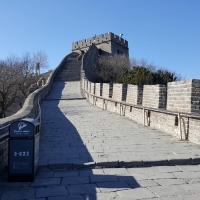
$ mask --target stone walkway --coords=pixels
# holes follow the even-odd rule
[[[189,200],[200,200],[200,165],[185,165],[189,163],[199,163],[200,157],[200,146],[187,142],[176,140],[169,135],[153,129],[139,125],[132,121],[96,107],[87,102],[80,94],[80,87],[79,82],[55,82],[53,89],[45,101],[41,104],[42,112],[42,126],[40,142],[40,168],[35,180],[33,183],[7,183],[7,175],[5,172],[0,178],[0,200],[34,199],[47,200],[61,200],[65,199],[70,200],[97,200],[106,199],[126,200],[137,199],[172,200],[176,199]]]

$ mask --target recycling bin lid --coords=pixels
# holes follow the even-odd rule
[[[9,132],[9,137],[14,137],[14,138],[18,137],[22,138],[23,137],[33,137],[35,134],[35,127],[40,123],[36,120],[31,118],[26,118],[15,122],[10,125]]]

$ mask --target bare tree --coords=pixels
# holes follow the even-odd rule
[[[148,60],[143,58],[141,59],[132,58],[131,60],[130,58],[130,63],[131,69],[134,69],[134,67],[141,67],[145,68],[151,72],[152,73],[162,73],[166,75],[167,74],[169,74],[174,77],[171,79],[174,81],[178,81],[186,79],[185,78],[181,76],[183,75],[177,73],[174,71],[169,70],[169,69],[156,66],[153,62],[148,62]]]
[[[0,75],[1,73],[0,80],[0,118],[5,117],[5,112],[10,105],[14,102],[17,91],[17,84],[19,80],[20,77],[18,76],[19,72],[19,68],[20,64],[18,58],[13,56],[12,56],[3,61],[1,61],[0,64]]]
[[[154,64],[155,63],[151,62],[149,63],[147,59],[142,58],[142,59],[131,58],[130,61],[130,67],[132,70],[135,66],[136,67],[140,66],[148,69],[149,71],[154,72],[155,72],[157,68]]]
[[[48,57],[46,53],[44,51],[40,50],[37,52],[33,53],[33,62],[36,68],[34,69],[36,69],[36,73],[40,74],[40,70],[43,69],[47,69],[48,67]]]
[[[47,57],[45,53],[41,51],[40,51],[32,55],[29,53],[25,53],[21,58],[14,56],[10,56],[5,59],[0,61],[0,118],[6,117],[6,112],[9,107],[15,102],[17,102],[18,103],[21,108],[22,106],[24,101],[27,96],[28,96],[31,85],[37,82],[41,76],[36,69],[36,63],[40,63],[41,68],[46,68],[47,66]]]
[[[18,76],[20,77],[18,80],[17,87],[18,91],[16,95],[16,98],[19,102],[20,107],[22,107],[23,103],[23,102],[28,95],[29,93],[29,89],[33,83],[37,82],[40,77],[36,72],[35,74],[35,64],[29,53],[25,53],[22,57],[20,63]]]
[[[117,76],[121,74],[125,69],[130,69],[130,64],[129,59],[126,55],[122,54],[120,55],[117,54],[113,56],[101,56],[98,58],[97,67],[97,73],[100,80],[100,81],[105,82],[115,82]]]

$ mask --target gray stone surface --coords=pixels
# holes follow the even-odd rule
[[[55,186],[57,187],[45,188],[39,188],[37,189],[36,187],[36,198],[45,197],[60,196],[64,195],[68,195],[68,191],[67,191],[66,187],[62,186]]]
[[[54,96],[51,92],[47,101],[42,102],[42,127],[40,145],[40,167],[34,182],[22,183],[21,182],[11,183],[7,183],[7,173],[0,175],[0,199],[3,200],[57,200],[67,199],[72,200],[109,200],[113,199],[118,200],[146,199],[159,200],[195,200],[200,199],[200,165],[149,166],[132,168],[130,163],[141,160],[141,163],[163,160],[170,156],[175,159],[179,159],[182,164],[182,159],[187,159],[200,153],[199,146],[186,142],[176,141],[170,136],[160,132],[134,123],[134,122],[95,107],[90,104],[79,96],[79,83],[75,82],[65,84],[57,82],[54,86],[53,91],[55,91],[56,98],[72,98],[75,100],[53,100]],[[107,168],[110,166],[119,164],[121,162],[121,168]],[[94,162],[98,162],[100,168],[95,168]],[[64,88],[62,92],[60,88]],[[125,166],[129,164],[129,168]]]
[[[97,186],[96,184],[80,184],[76,185],[68,185],[67,187],[70,195],[77,195],[81,194],[79,195],[88,194],[95,194],[99,192],[100,192],[100,190]]]
[[[151,192],[155,194],[159,197],[168,196],[172,196],[191,193],[190,191],[187,191],[182,188],[180,187],[182,186],[176,185],[169,185],[165,186],[161,186],[151,187],[148,188]]]
[[[158,196],[156,195],[150,191],[146,188],[139,188],[141,189],[126,190],[120,191],[116,193],[121,197],[119,198],[129,200],[134,199],[145,199],[149,198],[150,199]]]
[[[191,173],[191,166],[184,166],[184,171],[180,171],[180,166],[170,166],[173,168],[169,170],[164,166],[159,166],[159,168],[155,167],[143,168],[115,168],[111,169],[107,168],[99,169],[90,169],[68,170],[64,169],[40,170],[33,183],[8,183],[7,178],[5,174],[1,176],[0,193],[0,199],[4,200],[13,200],[13,196],[15,200],[36,199],[41,199],[45,198],[45,200],[66,199],[74,200],[81,199],[95,200],[104,199],[114,199],[118,200],[131,199],[152,199],[156,200],[191,199],[198,199],[200,192],[200,177],[194,177]],[[41,177],[41,174],[46,174],[56,175],[60,178]],[[188,173],[188,169],[190,171],[186,179],[183,175]],[[179,173],[179,178],[175,177],[175,173]],[[183,178],[180,177],[181,173]],[[178,172],[175,172],[177,168]],[[174,176],[174,178],[170,177]]]
[[[25,189],[21,188],[18,190],[8,190],[3,192],[0,199],[3,200],[15,200],[13,199],[18,200],[23,199],[34,198],[35,194],[35,190],[31,188],[27,189],[27,188]],[[3,188],[2,189],[3,191]]]
[[[97,185],[100,189],[100,191],[105,193],[118,191],[123,190],[131,189],[131,188],[126,182],[120,181],[116,182],[117,181],[113,182],[105,182],[97,183]]]

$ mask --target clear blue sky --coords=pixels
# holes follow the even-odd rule
[[[72,42],[91,37],[95,34],[99,35],[108,32],[112,32],[118,35],[123,32],[123,37],[129,42],[129,56],[138,59],[144,58],[158,66],[177,72],[187,79],[200,79],[200,0],[104,0],[99,1],[91,0],[0,0],[0,59],[3,59],[12,54],[20,56],[26,52],[33,52],[39,50],[43,50],[48,56],[50,69],[53,69],[57,66],[64,56],[71,52]]]

